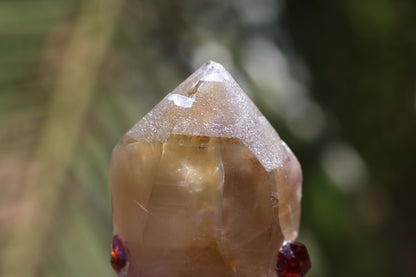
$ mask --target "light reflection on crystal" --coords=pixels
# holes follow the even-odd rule
[[[193,168],[191,165],[185,165],[182,170],[184,173],[184,180],[188,185],[190,190],[194,191],[195,192],[199,192],[203,189],[203,185],[204,177],[202,172],[198,169]]]
[[[190,173],[195,173],[195,170],[191,168],[191,166],[186,165],[184,168]]]

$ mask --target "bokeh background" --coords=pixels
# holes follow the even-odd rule
[[[54,276],[114,276],[109,260],[112,234],[111,209],[108,180],[111,149],[126,131],[194,70],[207,60],[219,61],[228,69],[274,126],[300,160],[304,173],[302,226],[299,239],[308,246],[313,266],[307,277],[393,276],[414,276],[416,220],[414,204],[416,192],[414,163],[416,138],[416,2],[412,0],[252,0],[201,0],[195,1],[163,0],[1,0],[0,5],[0,277]]]

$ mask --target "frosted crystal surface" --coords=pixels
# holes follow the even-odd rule
[[[127,134],[134,139],[140,142],[164,142],[171,134],[216,137],[239,138],[257,158],[268,172],[282,166],[281,153],[286,151],[286,147],[282,147],[282,142],[274,129],[232,77],[220,64],[210,61],[202,66],[169,94],[134,126]]]

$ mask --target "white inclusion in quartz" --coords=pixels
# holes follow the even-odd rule
[[[195,100],[196,99],[192,97],[188,97],[178,94],[169,94],[168,99],[174,102],[174,104],[180,107],[185,108],[190,108]]]

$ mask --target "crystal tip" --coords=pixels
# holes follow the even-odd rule
[[[210,60],[206,62],[200,67],[203,68],[209,69],[211,70],[226,71],[226,70],[222,64],[212,60]]]
[[[215,81],[219,82],[228,81],[234,80],[233,79],[229,72],[225,69],[223,65],[217,62],[210,60],[209,60],[198,69],[197,72],[201,72],[201,81]]]

